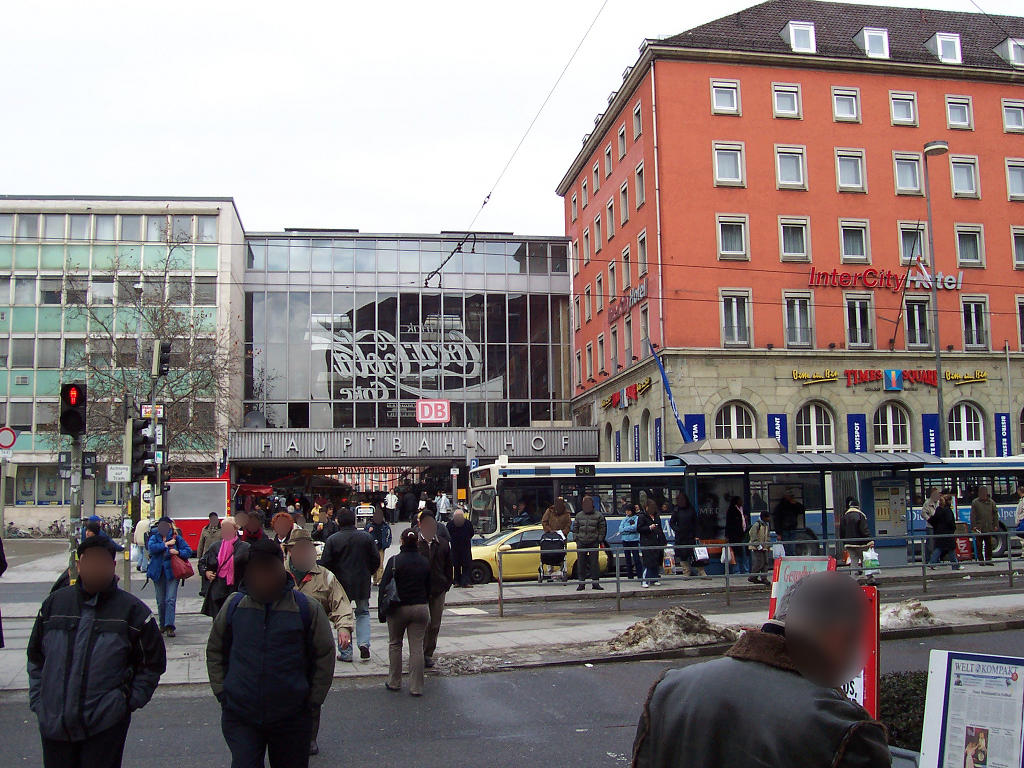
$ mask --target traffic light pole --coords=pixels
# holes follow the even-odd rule
[[[77,559],[76,552],[78,541],[77,536],[82,524],[82,490],[83,456],[82,440],[80,436],[73,436],[71,441],[70,516],[68,529],[69,545],[69,555],[68,568],[72,583],[77,582]]]

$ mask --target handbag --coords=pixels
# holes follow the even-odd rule
[[[708,548],[703,546],[698,546],[693,549],[693,564],[699,566],[707,565],[710,559]]]
[[[379,586],[378,601],[378,619],[379,623],[387,623],[388,618],[398,605],[399,599],[395,577],[397,566],[393,570],[390,578]]]
[[[723,547],[720,559],[723,564],[734,565],[736,564],[735,555],[733,554],[731,546]]]
[[[172,576],[174,580],[182,580],[187,579],[193,576],[195,572],[192,566],[189,562],[178,555],[170,555],[170,561]]]

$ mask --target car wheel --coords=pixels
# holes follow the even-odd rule
[[[487,584],[492,580],[492,571],[488,564],[482,561],[474,561],[470,567],[469,577],[472,584],[477,585]]]
[[[1006,526],[1001,522],[998,523],[998,532],[992,535],[993,542],[992,551],[993,558],[999,558],[1006,557],[1007,551],[1007,544],[1008,540]]]

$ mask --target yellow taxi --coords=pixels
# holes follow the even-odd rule
[[[498,578],[498,552],[502,555],[502,577],[504,581],[520,581],[538,578],[541,566],[540,540],[543,533],[543,526],[535,525],[501,531],[473,544],[470,579],[473,584],[485,584]],[[567,545],[566,566],[567,572],[571,578],[576,576],[576,544],[571,533]],[[608,558],[604,550],[599,555],[599,566],[602,573],[607,569]]]

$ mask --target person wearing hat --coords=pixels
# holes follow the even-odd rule
[[[330,622],[321,604],[295,589],[294,581],[285,568],[283,550],[268,538],[251,543],[241,591],[230,596],[214,621],[207,645],[207,666],[211,688],[222,708],[222,732],[232,756],[232,766],[262,766],[268,753],[270,768],[307,768],[315,713],[321,707],[331,686],[335,667],[335,647]]]
[[[337,636],[340,660],[341,652],[350,648],[354,623],[351,601],[340,583],[330,571],[318,564],[316,548],[309,531],[296,527],[285,545],[288,570],[300,592],[321,605],[327,614]],[[313,726],[309,754],[314,755],[319,753],[317,741],[320,719],[320,713],[318,708],[313,714]]]
[[[108,537],[89,536],[77,547],[78,581],[53,593],[43,602],[35,620],[28,645],[29,704],[39,723],[45,768],[120,767],[132,712],[148,704],[166,667],[165,645],[150,609],[135,596],[119,588],[115,573],[117,553]]]
[[[150,557],[146,576],[153,582],[158,610],[158,619],[161,632],[168,637],[176,637],[175,622],[176,599],[179,585],[172,572],[171,559],[174,554],[184,559],[191,558],[193,553],[183,537],[176,532],[171,518],[164,516],[157,521],[156,532],[151,533],[147,547]]]

